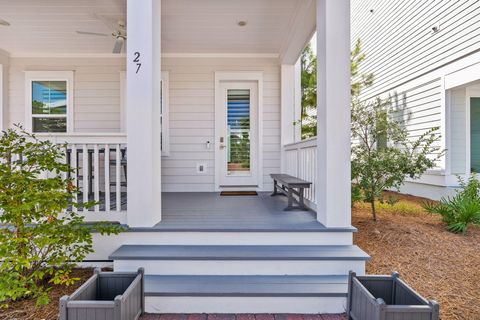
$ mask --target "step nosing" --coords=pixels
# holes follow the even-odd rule
[[[358,260],[363,261],[370,260],[370,257],[356,256],[340,257],[336,256],[326,257],[260,257],[221,257],[217,256],[197,257],[180,257],[176,256],[166,257],[158,257],[154,256],[148,257],[149,256],[133,257],[111,256],[110,255],[109,259],[119,261],[131,260],[152,261],[159,261],[166,260],[170,261],[174,260],[187,261],[253,261],[356,261]]]

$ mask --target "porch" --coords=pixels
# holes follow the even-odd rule
[[[280,195],[271,198],[269,187],[255,196],[223,196],[213,190],[206,192],[161,192],[162,220],[152,226],[152,229],[170,231],[321,231],[327,228],[318,221],[315,210],[316,204],[316,184],[317,140],[314,138],[282,146],[284,172],[296,177],[312,182],[312,186],[304,191],[306,204],[312,209],[306,210],[283,211],[287,205],[287,197]],[[126,138],[125,134],[71,134],[54,136],[48,135],[40,135],[40,139],[48,139],[60,145],[66,145],[67,155],[66,161],[74,171],[71,177],[79,192],[75,199],[79,207],[72,209],[82,212],[89,221],[103,220],[128,224],[127,216],[128,206],[128,183],[127,174],[129,170]],[[82,203],[93,200],[97,204],[89,208],[83,208]]]

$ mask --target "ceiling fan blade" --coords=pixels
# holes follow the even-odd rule
[[[117,38],[114,44],[113,53],[117,53],[115,54],[121,53],[122,48],[125,40],[123,37],[117,37]]]
[[[105,17],[101,15],[94,13],[92,13],[92,16],[97,19],[99,20],[106,26],[111,30],[114,31],[117,26],[116,25],[116,24]]]
[[[107,37],[111,35],[104,33],[89,32],[83,31],[76,31],[77,34],[87,35],[100,36]]]

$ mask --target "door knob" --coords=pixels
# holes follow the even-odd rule
[[[220,144],[219,148],[220,146],[220,149],[224,149],[226,146],[224,144]]]

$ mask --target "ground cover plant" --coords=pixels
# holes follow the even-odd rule
[[[432,213],[440,215],[448,230],[454,233],[460,233],[465,234],[469,225],[480,223],[480,182],[475,174],[473,174],[466,180],[458,177],[460,189],[453,197],[444,197],[438,202],[426,201],[423,205],[426,211]]]
[[[58,146],[48,141],[41,141],[35,136],[24,131],[20,126],[3,132],[0,138],[0,254],[0,304],[4,307],[13,301],[28,298],[34,299],[38,305],[48,304],[49,284],[62,285],[70,285],[79,279],[70,273],[75,262],[81,261],[92,251],[92,227],[85,224],[83,216],[73,211],[65,210],[77,205],[73,200],[77,189],[72,182],[73,171],[65,162],[65,146]],[[105,223],[94,224],[96,231],[107,234],[121,232],[120,227]],[[82,206],[92,206],[93,202]]]

